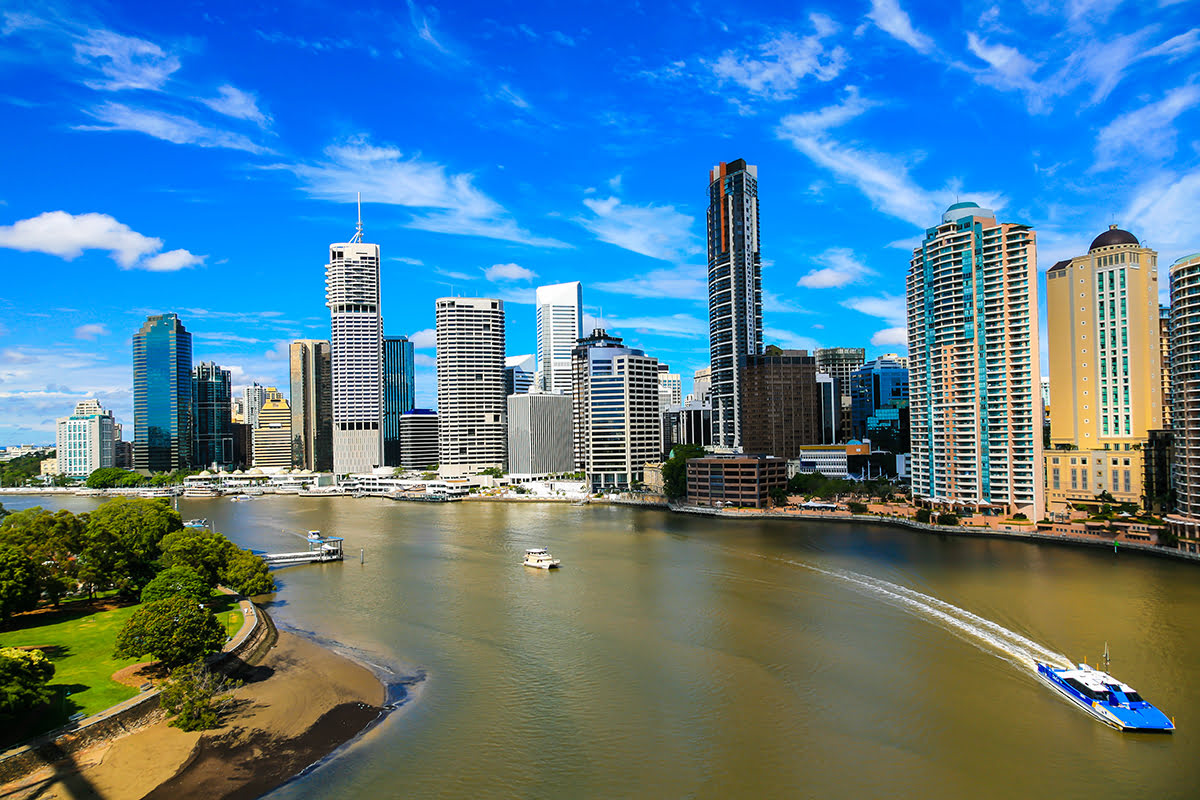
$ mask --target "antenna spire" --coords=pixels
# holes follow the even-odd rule
[[[354,234],[350,241],[352,243],[361,243],[363,235],[363,228],[361,210],[361,192],[357,192],[357,202],[358,216],[355,236]]]

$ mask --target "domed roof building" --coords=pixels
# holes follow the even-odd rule
[[[1109,229],[1096,237],[1092,242],[1089,249],[1089,253],[1101,248],[1129,244],[1140,247],[1140,243],[1136,236],[1129,232],[1119,228],[1114,224],[1110,224]]]

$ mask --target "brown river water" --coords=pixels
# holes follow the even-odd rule
[[[183,517],[204,517],[242,546],[269,551],[305,550],[301,532],[311,528],[346,538],[346,562],[280,569],[280,591],[267,606],[280,624],[344,646],[390,674],[399,708],[369,732],[309,774],[277,790],[270,798],[550,797],[1151,798],[1200,795],[1200,565],[1123,552],[1011,541],[971,540],[876,526],[701,518],[626,507],[482,503],[424,504],[368,499],[277,497],[238,504],[225,500],[179,500]],[[1095,661],[1108,643],[1113,673],[1177,720],[1175,735],[1125,735],[1099,724],[1036,680],[1033,659]],[[93,508],[96,499],[5,496],[4,507]],[[525,547],[546,546],[564,567],[551,573],[519,566]]]

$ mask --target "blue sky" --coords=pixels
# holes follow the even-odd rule
[[[869,355],[904,350],[903,280],[911,248],[949,203],[969,198],[1038,229],[1040,269],[1082,251],[1113,220],[1159,250],[1163,265],[1200,248],[1199,19],[1196,3],[1098,0],[940,3],[882,0],[803,4],[605,3],[331,3],[309,0],[266,9],[256,4],[4,3],[0,14],[0,443],[53,440],[53,420],[92,395],[132,423],[130,338],[148,313],[176,311],[194,336],[195,356],[232,369],[237,387],[253,380],[287,389],[286,344],[292,337],[328,337],[323,278],[327,244],[354,233],[354,191],[363,191],[366,238],[382,246],[385,329],[416,339],[418,403],[433,405],[433,299],[452,292],[506,299],[509,354],[533,352],[533,286],[581,279],[588,314],[686,375],[708,363],[703,225],[709,167],[741,157],[759,166],[766,341],[788,347],[867,346]]]

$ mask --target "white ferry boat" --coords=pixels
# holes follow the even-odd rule
[[[252,500],[252,496],[245,494],[239,494],[229,498],[234,502],[246,502]]]
[[[1085,663],[1077,665],[1077,669],[1059,669],[1037,662],[1038,675],[1053,688],[1101,722],[1122,731],[1172,733],[1175,728],[1174,722],[1161,711],[1145,700],[1130,686],[1116,679],[1106,672],[1091,667]]]
[[[560,560],[553,558],[545,548],[534,548],[525,550],[524,566],[542,569],[551,569],[560,567]]]

